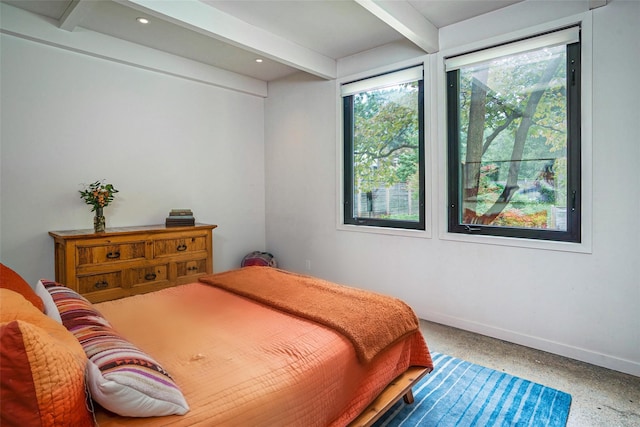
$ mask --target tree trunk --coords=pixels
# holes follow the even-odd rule
[[[550,61],[544,73],[538,82],[536,83],[525,108],[519,125],[515,135],[510,164],[507,180],[503,191],[498,198],[487,212],[479,217],[475,212],[476,218],[470,218],[470,223],[485,224],[491,224],[500,213],[505,209],[512,197],[519,190],[518,182],[518,178],[525,145],[529,130],[533,123],[533,119],[539,103],[545,91],[548,84],[556,73],[562,59],[563,58],[559,56]]]
[[[469,122],[467,132],[466,156],[464,170],[464,201],[475,201],[478,195],[484,133],[486,106],[488,68],[484,68],[476,73],[472,76],[471,94],[469,116]]]

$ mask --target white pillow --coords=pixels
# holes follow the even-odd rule
[[[106,409],[113,412],[124,416],[137,417],[164,416],[173,414],[182,415],[188,412],[189,408],[181,393],[177,388],[167,387],[146,379],[136,373],[127,372],[126,367],[113,373],[103,373],[96,364],[89,360],[87,366],[87,382],[92,398]]]
[[[40,297],[44,304],[44,311],[46,315],[55,320],[62,325],[62,320],[58,309],[50,294],[46,289],[41,279],[37,283],[34,289],[35,293]]]

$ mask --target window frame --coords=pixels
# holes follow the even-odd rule
[[[461,219],[461,198],[459,160],[460,149],[459,138],[459,69],[444,72],[446,86],[444,95],[446,100],[445,122],[446,144],[446,208],[446,227],[448,233],[506,238],[515,238],[529,240],[542,240],[554,242],[582,243],[583,210],[582,197],[582,157],[583,143],[581,135],[582,125],[581,113],[582,109],[582,34],[581,40],[576,43],[567,44],[567,116],[568,120],[567,135],[567,231],[496,226],[477,224],[465,224]],[[506,46],[520,41],[506,41],[500,44]],[[549,30],[550,34],[558,30]],[[489,47],[475,51],[491,49]]]
[[[341,167],[342,171],[341,206],[341,219],[342,225],[363,228],[389,230],[393,232],[411,231],[426,232],[426,189],[425,174],[426,166],[425,143],[425,74],[423,64],[419,64],[423,69],[422,75],[418,82],[418,179],[419,183],[418,196],[418,211],[419,217],[418,221],[410,221],[389,219],[358,217],[354,217],[353,212],[354,189],[353,180],[354,167],[353,162],[353,131],[354,111],[353,104],[354,94],[340,96],[340,112],[342,123],[341,129],[342,155]],[[354,81],[373,79],[403,71],[419,65],[412,65],[361,78]],[[353,83],[353,81],[341,83],[337,86]]]

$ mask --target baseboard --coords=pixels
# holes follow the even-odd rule
[[[442,314],[432,313],[428,316],[421,316],[425,320],[430,321],[491,337],[566,357],[609,369],[640,377],[640,363],[593,351],[521,333],[459,318]]]

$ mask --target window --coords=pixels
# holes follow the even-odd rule
[[[573,27],[513,43],[446,59],[447,85],[448,179],[448,232],[574,242],[581,242],[580,102],[581,85],[579,27]]]
[[[423,66],[418,66],[342,85],[344,137],[344,223],[347,224],[425,230],[424,187],[424,95]]]

